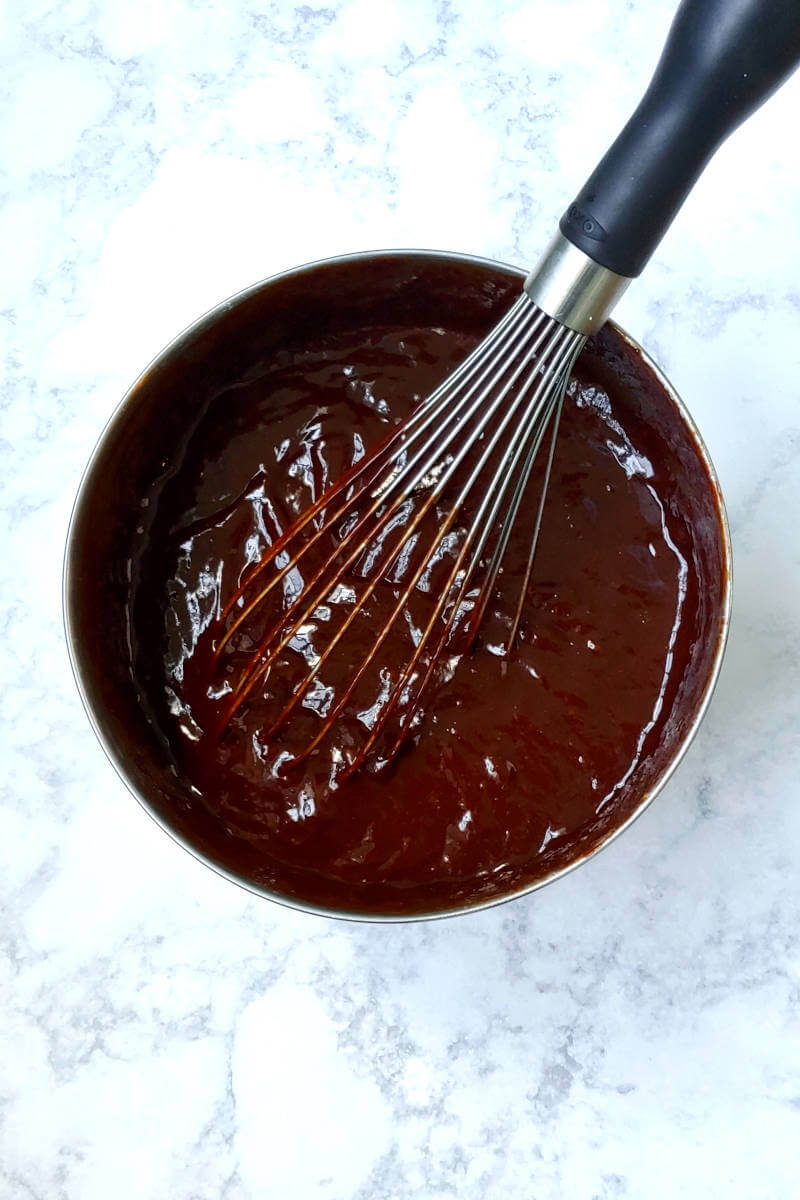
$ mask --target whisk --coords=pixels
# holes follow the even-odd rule
[[[530,524],[529,550],[514,610],[507,616],[502,655],[511,656],[525,606],[569,374],[588,336],[602,325],[630,281],[639,274],[705,165],[722,140],[778,86],[800,61],[800,5],[783,0],[683,0],[654,77],[640,105],[560,222],[559,230],[511,309],[457,368],[372,450],[325,490],[260,557],[218,616],[214,663],[236,646],[244,662],[225,696],[217,730],[220,737],[255,695],[270,701],[267,743],[301,714],[312,722],[300,750],[283,755],[282,770],[296,769],[349,719],[349,732],[332,747],[336,778],[345,777],[369,760],[378,768],[389,762],[422,717],[422,703],[435,681],[451,678],[457,664],[473,647],[496,586],[513,530],[523,511]],[[349,672],[339,692],[325,683],[326,667],[337,659]],[[388,610],[373,627],[376,590],[389,585]],[[369,683],[374,702],[359,709],[355,699]]]

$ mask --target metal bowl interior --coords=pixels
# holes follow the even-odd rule
[[[713,466],[693,421],[670,383],[634,340],[610,322],[586,347],[599,372],[620,379],[657,424],[659,433],[687,476],[697,560],[707,595],[691,663],[684,664],[684,680],[663,750],[646,789],[611,819],[599,824],[587,852],[518,890],[462,907],[406,914],[366,913],[306,902],[301,896],[277,891],[260,876],[258,859],[222,851],[215,821],[180,776],[143,709],[132,673],[125,613],[131,586],[131,539],[148,519],[141,502],[158,470],[179,455],[198,412],[219,383],[219,364],[244,370],[282,342],[287,327],[325,328],[334,295],[349,303],[355,320],[379,299],[383,310],[402,314],[413,294],[415,321],[442,324],[457,312],[460,328],[488,329],[524,278],[524,272],[489,260],[428,251],[392,251],[350,255],[302,267],[261,282],[221,304],[181,334],[151,363],[122,400],[100,438],[83,477],[70,524],[64,570],[64,609],[67,640],[74,672],[86,711],[102,746],[124,782],[150,815],[182,846],[219,873],[255,893],[297,909],[353,920],[398,921],[427,919],[492,906],[541,887],[576,867],[620,834],[647,807],[669,779],[689,745],[707,708],[721,664],[728,628],[731,586],[731,551],[724,506]]]

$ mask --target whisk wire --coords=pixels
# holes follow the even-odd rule
[[[526,563],[515,610],[508,632],[504,652],[506,658],[510,657],[515,643],[529,587],[541,527],[544,508],[553,462],[564,397],[569,374],[586,339],[581,337],[570,360],[564,370],[564,378],[557,386],[557,398],[551,422],[552,426],[550,442]],[[533,459],[538,451],[540,443],[536,443],[522,471],[522,479],[530,471]],[[483,615],[482,611],[476,619],[473,637],[477,632],[477,628]],[[519,500],[516,505],[512,505],[514,515],[519,510]]]
[[[368,604],[380,582],[400,565],[399,585],[391,611],[365,653],[361,652],[345,687],[325,709],[318,730],[287,765],[296,767],[310,756],[342,715],[425,575],[441,557],[451,535],[460,537],[445,581],[422,628],[412,633],[414,648],[392,682],[387,675],[361,746],[342,768],[344,778],[364,762],[399,703],[405,707],[389,758],[396,752],[418,712],[421,699],[456,628],[468,634],[456,660],[471,647],[492,594],[533,466],[548,428],[551,439],[520,598],[504,652],[509,653],[517,631],[538,538],[566,380],[585,337],[549,318],[524,293],[474,351],[367,458],[353,465],[276,539],[239,585],[221,613],[222,633],[216,645],[216,661],[236,633],[292,571],[299,571],[307,553],[327,535],[336,539],[320,568],[304,579],[249,653],[251,657],[232,690],[219,725],[220,735],[287,648],[298,649],[306,663],[301,677],[264,736],[267,742],[276,735],[318,679],[328,660]],[[320,609],[354,568],[365,574],[343,620],[318,654],[305,635]],[[435,537],[417,560],[415,550],[424,521],[465,463],[466,477],[437,518]],[[457,525],[481,479],[476,507],[465,528]],[[487,565],[481,563],[493,531],[497,536]],[[262,586],[258,582],[272,563],[277,568]],[[317,527],[298,545],[298,541],[314,520]],[[484,574],[473,596],[479,566]],[[411,505],[407,520],[402,506]]]
[[[430,451],[441,457],[466,422],[482,409],[481,416],[437,478],[411,523],[402,528],[399,542],[385,559],[381,570],[376,570],[373,584],[368,587],[298,690],[302,694],[373,592],[382,571],[388,569],[414,534],[425,516],[504,401],[533,355],[537,354],[546,335],[548,319],[524,296],[512,307],[515,319],[508,323],[517,335],[513,353],[520,359],[503,385],[487,404],[491,389],[490,382],[475,396],[476,389],[490,375],[494,381],[497,359],[508,362],[509,352],[504,345],[490,358],[459,404],[452,406],[457,420],[445,426],[446,437],[438,430],[427,446],[428,455],[409,485],[393,497],[373,527],[369,541],[373,541],[395,514],[405,499],[419,487],[436,464]],[[304,600],[304,606],[287,629],[284,613],[264,636],[255,651],[250,667],[245,671],[222,718],[224,728],[279,655],[309,620],[327,593],[333,590],[364,553],[363,539],[339,564],[332,578],[325,574],[363,527],[378,513],[380,505],[388,497],[376,495],[366,512],[336,545],[315,577],[317,585],[304,586],[294,604]],[[278,580],[273,578],[239,615],[218,646],[218,655],[233,632],[270,592]],[[522,400],[524,391],[515,396],[481,460],[481,467]],[[294,706],[292,702],[279,719],[277,729]],[[458,417],[458,411],[471,400],[468,412]],[[284,577],[292,564],[284,564],[278,577]],[[296,565],[303,553],[302,548],[291,561]],[[474,481],[474,472],[459,504]],[[393,491],[399,482],[399,476],[392,479]],[[319,530],[306,545],[321,535]],[[282,630],[278,643],[270,646]],[[559,325],[559,337],[566,331]],[[487,338],[477,349],[485,348]]]
[[[428,495],[410,523],[403,528],[399,541],[352,608],[341,627],[329,642],[323,654],[316,659],[269,731],[268,737],[277,733],[370,597],[384,572],[389,569],[416,531],[427,512],[476,439],[477,433],[458,453],[442,477]],[[423,558],[396,603],[370,651],[352,675],[349,684],[328,714],[318,734],[295,760],[295,765],[308,757],[343,710],[369,666],[372,656],[380,649],[427,568],[428,558]],[[450,531],[472,487],[488,461],[505,429],[522,403],[529,387],[538,372],[534,369],[525,385],[517,390],[444,521],[437,531],[439,545]],[[456,565],[429,622],[426,633],[412,655],[411,670],[419,659],[428,637],[446,602],[455,574],[460,568],[472,538],[472,533],[456,559]],[[318,594],[316,600],[309,603],[259,669],[259,678],[303,624],[307,623],[319,601]],[[516,382],[540,344],[543,336],[534,341],[534,347],[517,366],[487,411],[487,422]],[[326,590],[330,590],[345,572],[363,553],[364,545],[360,544],[332,580],[326,580]],[[380,712],[390,712],[402,688],[396,684]],[[572,332],[558,325],[551,341],[557,346]],[[480,516],[493,496],[492,488],[481,501]],[[546,372],[536,392],[537,397],[546,385],[550,376]],[[254,676],[251,686],[258,682]]]

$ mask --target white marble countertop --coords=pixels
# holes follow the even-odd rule
[[[226,294],[281,268],[331,253],[386,246],[435,246],[532,263],[559,213],[640,96],[668,26],[673,0],[327,0],[322,5],[193,0],[7,0],[1,11],[0,341],[2,348],[0,743],[0,1195],[3,1200],[556,1200],[796,1197],[800,1181],[800,586],[800,456],[800,161],[795,147],[800,82],[797,78],[721,151],[618,315],[672,376],[703,430],[727,495],[735,548],[735,610],[727,660],[712,707],[692,750],[662,797],[623,838],[585,867],[543,892],[492,911],[428,925],[370,928],[302,916],[247,896],[177,849],[125,792],[92,736],[68,668],[60,617],[60,564],[71,499],[98,431],[136,372],[177,330]]]

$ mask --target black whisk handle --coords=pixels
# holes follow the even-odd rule
[[[560,222],[561,233],[596,262],[623,276],[638,276],[712,155],[724,139],[775,91],[800,62],[800,0],[682,0],[654,76],[640,104]]]

